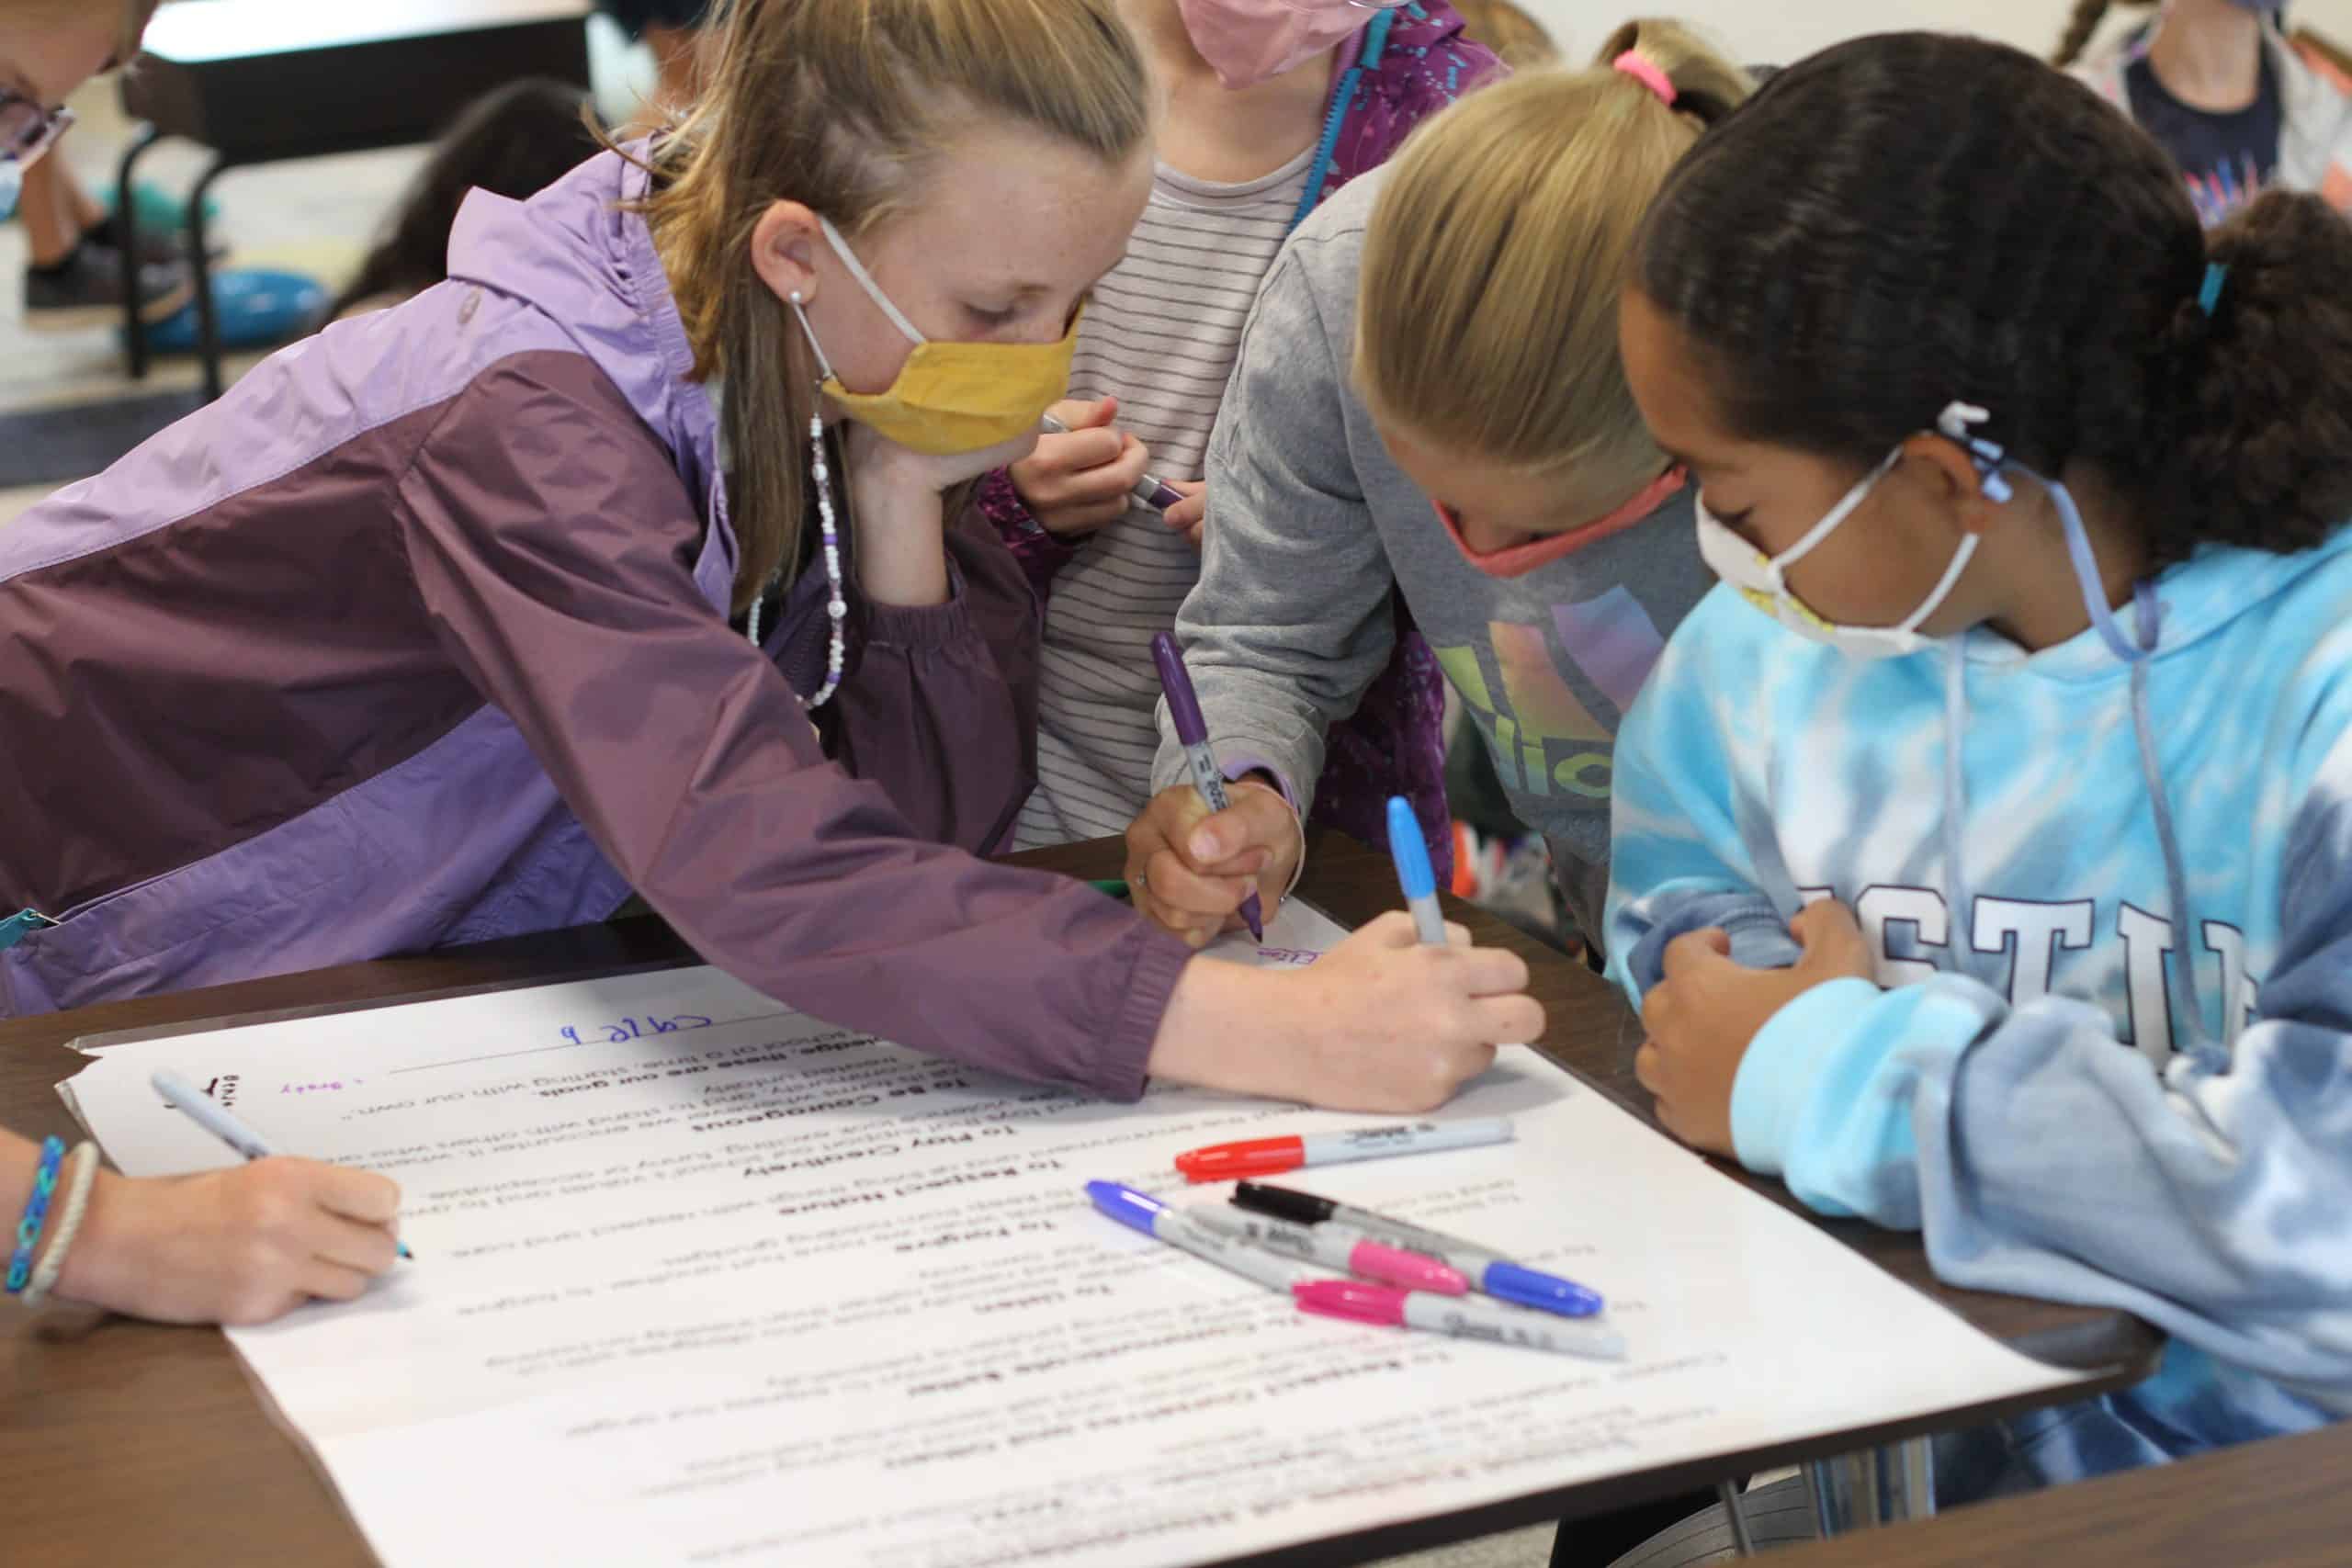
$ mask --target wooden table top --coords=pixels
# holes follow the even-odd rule
[[[2071,1568],[2340,1568],[2352,1559],[2352,1491],[2343,1483],[2352,1472],[2352,1422],[2308,1434],[2246,1444],[2187,1461],[1954,1511],[1938,1517],[1773,1553],[1774,1568],[2046,1568],[2053,1562]]]
[[[372,1561],[329,1488],[266,1414],[225,1338],[209,1330],[163,1327],[67,1309],[0,1319],[0,1557],[47,1565],[285,1562],[322,1568]],[[81,1036],[303,1009],[329,1010],[458,989],[538,983],[624,967],[693,962],[693,954],[656,920],[634,920],[0,1023],[0,1123],[24,1135],[79,1135],[53,1087],[83,1065],[65,1046]],[[2082,1393],[2129,1385],[2152,1371],[2161,1340],[2128,1314],[1948,1289],[1932,1280],[1918,1239],[1850,1222],[1814,1222],[2003,1342],[2063,1366],[2108,1370]],[[1711,1484],[1716,1478],[1913,1435],[1892,1427],[1600,1483],[1256,1559],[1265,1564],[1351,1562],[1566,1515],[1588,1515]],[[1639,1032],[1628,1008],[1598,976],[1482,912],[1449,903],[1481,943],[1509,946],[1527,958],[1549,1025],[1538,1047],[1646,1119],[1650,1104],[1631,1074]],[[1388,859],[1348,839],[1317,837],[1299,894],[1346,923],[1360,923],[1397,902]],[[1120,847],[1108,840],[1022,855],[1021,861],[1085,877],[1118,874]],[[1781,1185],[1724,1168],[1750,1186],[1796,1209]],[[1955,1413],[1950,1424],[1991,1417],[2008,1406]]]

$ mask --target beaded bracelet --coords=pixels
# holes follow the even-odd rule
[[[52,1135],[43,1140],[33,1187],[17,1232],[17,1244],[6,1278],[6,1291],[10,1295],[20,1294],[29,1280],[32,1257],[40,1235],[64,1151],[64,1142]]]
[[[75,1161],[67,1193],[51,1240],[19,1300],[28,1308],[37,1308],[45,1301],[59,1280],[69,1251],[83,1223],[101,1161],[96,1144],[85,1140],[68,1157]]]

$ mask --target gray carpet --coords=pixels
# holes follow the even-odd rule
[[[98,473],[140,444],[201,404],[201,393],[183,389],[32,410],[0,415],[0,489],[64,484]]]

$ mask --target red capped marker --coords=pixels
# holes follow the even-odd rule
[[[1513,1139],[1512,1124],[1507,1118],[1421,1122],[1211,1145],[1177,1156],[1175,1166],[1191,1182],[1198,1183],[1249,1179],[1308,1167],[1504,1143]]]

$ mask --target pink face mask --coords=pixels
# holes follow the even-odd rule
[[[1402,0],[1178,0],[1179,10],[1193,44],[1228,90],[1241,90],[1286,73],[1366,27],[1378,11],[1404,4]]]
[[[1645,521],[1688,482],[1685,470],[1677,468],[1668,469],[1610,514],[1560,534],[1540,537],[1524,544],[1484,553],[1473,549],[1462,533],[1458,517],[1443,502],[1433,502],[1436,513],[1451,540],[1468,564],[1487,576],[1504,579],[1521,576]]]

